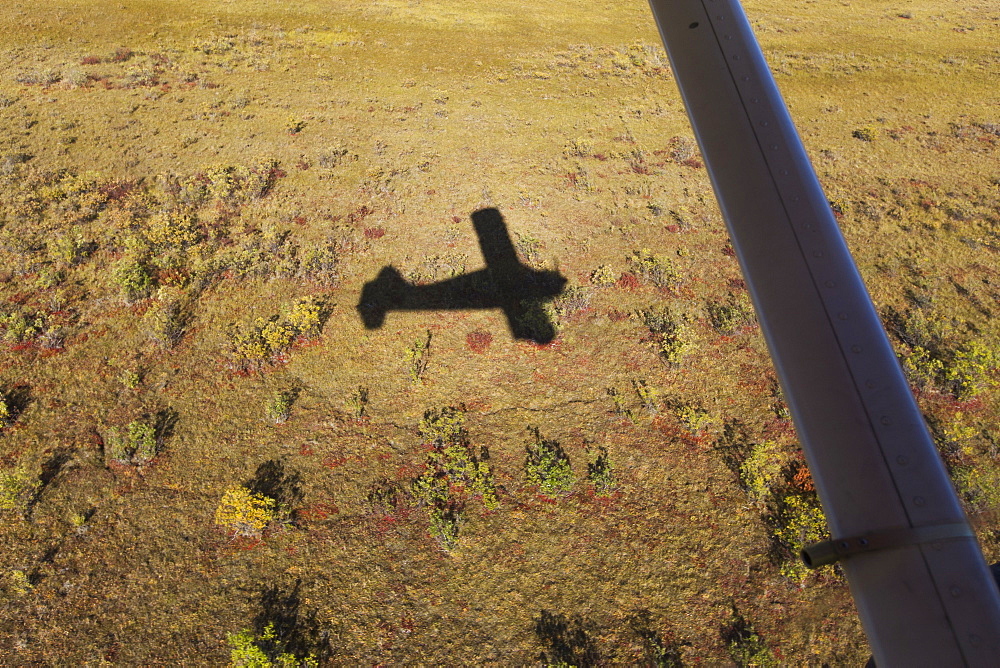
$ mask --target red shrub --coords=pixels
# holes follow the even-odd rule
[[[484,331],[478,330],[469,333],[466,338],[467,347],[473,352],[478,353],[484,353],[490,346],[493,338],[491,334]]]
[[[633,290],[638,288],[640,284],[639,280],[633,272],[624,272],[617,281],[617,287],[627,290]]]

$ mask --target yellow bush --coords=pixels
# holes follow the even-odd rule
[[[783,473],[789,458],[785,448],[778,443],[770,440],[765,440],[752,446],[750,453],[740,468],[740,477],[751,498],[758,502],[766,501],[774,491],[778,487],[784,482]]]
[[[319,333],[322,322],[322,305],[315,300],[308,297],[297,302],[289,311],[286,316],[287,322],[299,333],[306,336],[312,336]]]
[[[612,285],[617,281],[618,277],[617,273],[608,265],[602,265],[591,272],[590,279],[592,284],[598,286],[605,286]]]
[[[215,513],[215,523],[239,536],[247,536],[258,537],[268,525],[277,518],[276,500],[258,493],[253,493],[241,485],[227,489]]]
[[[284,323],[274,318],[265,323],[260,331],[260,335],[263,342],[273,355],[282,352],[290,346],[297,333],[296,328],[285,322]]]
[[[822,510],[811,496],[787,495],[780,503],[776,519],[778,525],[774,532],[776,537],[791,548],[793,557],[781,565],[781,573],[795,582],[801,583],[809,573],[808,569],[796,555],[806,546],[825,540],[829,535],[826,520]]]

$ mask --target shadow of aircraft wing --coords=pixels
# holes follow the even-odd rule
[[[382,269],[376,279],[365,284],[362,290],[357,309],[367,329],[381,328],[386,313],[390,311],[445,310],[456,310],[494,308],[502,308],[502,302],[485,269],[426,285],[413,284],[405,280],[395,267],[387,266]]]

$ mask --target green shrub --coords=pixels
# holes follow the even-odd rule
[[[655,415],[659,413],[660,407],[661,394],[659,390],[642,380],[635,379],[633,382],[633,387],[637,395],[644,410],[651,415]]]
[[[414,480],[411,485],[411,494],[417,502],[433,508],[447,505],[450,499],[451,487],[447,475],[437,471],[433,467],[429,467],[428,471]]]
[[[437,480],[444,480],[446,485],[459,484],[466,486],[472,494],[481,498],[486,509],[494,509],[498,502],[487,449],[483,448],[477,457],[464,426],[464,410],[453,406],[426,412],[419,428],[420,435],[435,447],[428,455],[429,473]]]
[[[628,259],[633,271],[647,279],[658,288],[674,290],[679,285],[682,279],[670,259],[654,254],[647,248],[633,253]]]
[[[55,269],[51,267],[45,267],[39,270],[35,283],[38,288],[42,290],[50,289],[59,285],[65,280],[66,276],[65,272],[59,269]]]
[[[610,496],[613,491],[615,482],[614,467],[607,450],[604,446],[599,446],[598,451],[598,455],[593,462],[588,463],[588,480],[593,484],[596,496]]]
[[[8,572],[5,578],[0,581],[3,585],[0,591],[5,594],[11,595],[15,598],[23,596],[31,592],[34,587],[33,586],[28,575],[22,570],[16,569]]]
[[[693,436],[700,436],[713,424],[713,420],[710,414],[703,408],[689,404],[682,404],[675,407],[674,412],[680,424]]]
[[[730,619],[724,626],[722,630],[722,636],[732,660],[741,668],[771,668],[779,665],[773,654],[750,623],[734,608]]]
[[[8,398],[0,391],[0,429],[2,429],[12,425],[16,418],[16,410]]]
[[[956,350],[945,365],[944,374],[944,385],[948,391],[961,401],[969,400],[977,396],[980,392],[994,384],[992,373],[997,367],[999,361],[995,350],[978,340],[971,340]]]
[[[87,242],[77,234],[65,234],[55,238],[51,243],[47,244],[47,248],[52,256],[59,262],[67,266],[71,266],[79,262],[88,255],[92,248],[93,244]]]
[[[864,126],[853,131],[852,136],[857,139],[867,142],[874,142],[877,138],[879,134],[879,128],[872,126]]]
[[[114,271],[113,280],[118,286],[125,301],[130,303],[145,298],[149,293],[154,285],[154,280],[149,268],[145,262],[132,258],[124,258],[117,264]]]
[[[520,308],[516,317],[518,329],[522,331],[527,337],[536,342],[547,342],[552,340],[556,333],[556,328],[559,318],[553,303],[542,299],[528,299],[520,301]]]
[[[525,477],[528,484],[537,486],[540,492],[548,496],[554,496],[567,493],[571,490],[575,481],[575,477],[572,471],[569,458],[560,444],[556,441],[542,438],[538,428],[534,427],[528,429],[532,433],[534,442],[526,446]]]
[[[606,286],[613,285],[618,279],[618,275],[609,265],[602,265],[591,272],[590,277],[591,283],[596,286]]]
[[[359,386],[348,399],[346,403],[349,411],[354,418],[359,419],[366,417],[367,413],[367,408],[369,401],[369,392],[367,387]]]
[[[143,316],[141,324],[142,329],[148,338],[161,348],[166,349],[173,348],[181,339],[184,332],[185,320],[181,303],[177,300],[168,298],[156,300]]]
[[[931,389],[935,384],[937,380],[944,372],[944,366],[941,360],[933,356],[927,349],[920,346],[914,346],[908,355],[900,355],[900,361],[910,386],[922,391]]]
[[[141,385],[142,377],[138,371],[130,369],[124,369],[119,375],[119,380],[122,384],[125,387],[132,390],[136,390]]]
[[[656,345],[659,356],[670,366],[674,367],[680,365],[684,358],[692,347],[691,334],[686,324],[672,315],[668,309],[664,308],[659,310],[649,310],[642,312],[643,321],[650,333],[652,340]]]
[[[739,297],[730,292],[726,301],[709,301],[706,306],[710,322],[716,331],[724,335],[731,335],[753,323],[755,319],[754,313],[749,301],[745,296]]]
[[[267,412],[268,418],[278,424],[282,424],[287,421],[290,416],[291,407],[296,398],[296,393],[292,391],[279,391],[271,397],[267,405]]]
[[[958,491],[966,502],[976,511],[995,511],[1000,508],[1000,472],[995,467],[987,465],[967,465],[955,468],[952,473],[953,480]]]
[[[438,410],[427,410],[418,427],[418,432],[425,442],[436,445],[443,445],[454,442],[467,440],[467,433],[464,427],[465,413],[461,407],[448,406]]]
[[[612,400],[614,408],[613,409],[614,414],[632,422],[633,418],[632,412],[623,393],[616,388],[612,387],[608,387],[605,392]]]
[[[438,540],[445,549],[453,549],[457,544],[459,532],[459,524],[460,514],[457,509],[450,507],[433,506],[430,511],[430,522],[429,531],[431,535]]]
[[[269,622],[258,637],[251,629],[245,629],[233,634],[227,634],[227,641],[231,648],[230,654],[231,666],[235,668],[313,668],[319,665],[317,658],[312,653],[300,659],[287,650],[282,638],[278,637],[274,622]]]
[[[17,310],[0,316],[0,326],[3,330],[5,339],[10,343],[22,343],[34,339],[45,331],[46,325],[44,315],[37,312],[24,312]]]
[[[37,476],[30,473],[23,466],[11,471],[0,472],[0,511],[7,510],[25,509],[29,506],[41,483]]]
[[[429,509],[431,534],[447,549],[452,549],[457,543],[460,521],[469,497],[479,498],[487,510],[495,510],[499,504],[488,452],[484,446],[477,456],[464,427],[464,411],[458,407],[445,407],[439,410],[428,410],[419,424],[419,432],[424,442],[433,445],[427,459],[425,472],[411,483],[411,494],[416,501]]]
[[[409,375],[413,383],[419,383],[427,369],[429,364],[429,352],[432,336],[429,330],[426,339],[418,340],[410,347],[405,352],[404,357]]]
[[[108,462],[141,466],[147,464],[158,454],[160,443],[155,427],[142,421],[133,421],[126,427],[124,435],[116,428],[109,429],[104,439],[105,443],[105,457]]]

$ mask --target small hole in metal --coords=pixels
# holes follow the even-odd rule
[[[699,23],[698,22],[694,22],[689,25],[689,29],[694,29],[698,27],[699,25]]]

